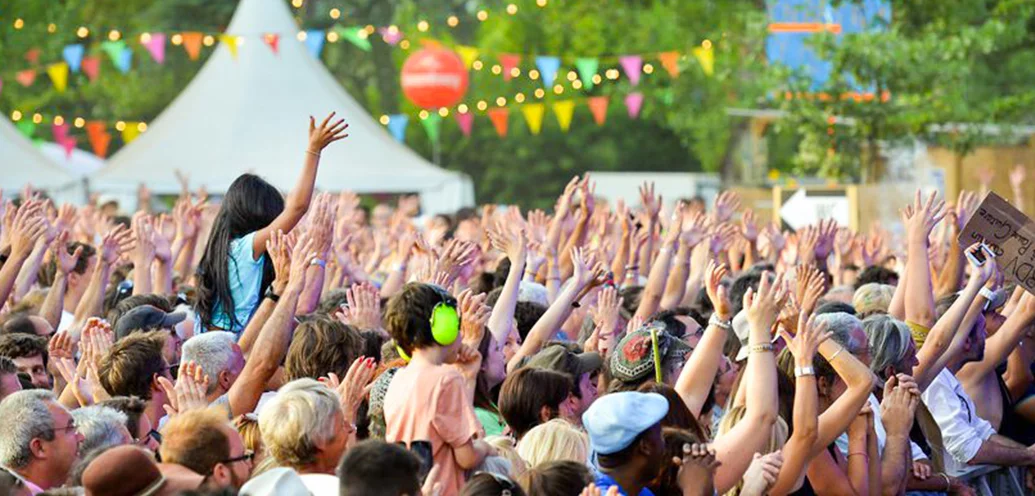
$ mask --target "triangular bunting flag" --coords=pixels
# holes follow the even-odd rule
[[[479,49],[475,47],[460,45],[455,48],[457,52],[460,56],[463,61],[466,68],[470,69],[473,61],[477,59],[479,54]]]
[[[552,87],[557,73],[560,67],[560,58],[551,56],[540,56],[536,58],[536,65],[541,74],[544,85],[546,88]]]
[[[401,142],[405,142],[405,133],[409,118],[406,114],[397,114],[389,116],[389,120],[387,127],[390,132],[397,141]]]
[[[59,143],[65,141],[68,137],[68,123],[59,124],[52,124],[51,128],[53,137],[54,137],[54,142]]]
[[[59,62],[61,63],[52,64],[47,67],[47,72],[55,88],[60,93],[66,92],[69,70],[69,66],[64,62]]]
[[[638,55],[621,56],[619,59],[620,64],[633,86],[635,86],[639,83],[642,71],[642,57]]]
[[[509,109],[505,108],[494,108],[487,111],[487,114],[492,122],[496,131],[499,136],[504,137],[507,135],[508,131]]]
[[[279,43],[280,35],[273,33],[268,33],[263,35],[263,39],[266,44],[270,47],[274,54],[279,54]]]
[[[80,70],[82,60],[85,53],[85,49],[83,45],[79,44],[71,44],[65,46],[62,51],[63,60],[68,64],[70,70],[74,73],[78,73]]]
[[[127,48],[124,40],[120,40],[118,41],[107,41],[102,43],[101,47],[111,60],[114,65],[118,66],[120,62],[122,52]]]
[[[642,93],[637,92],[626,95],[625,104],[627,108],[630,118],[636,119],[638,116],[642,107],[644,97]]]
[[[575,65],[581,80],[586,90],[590,90],[594,86],[593,77],[596,74],[599,67],[599,61],[595,58],[580,58],[575,60]]]
[[[138,125],[138,122],[126,122],[125,127],[122,132],[122,136],[124,144],[128,144],[135,140],[139,136],[140,132]]]
[[[360,27],[353,27],[349,28],[338,26],[337,30],[340,36],[361,49],[368,52],[372,50],[372,46],[369,40],[365,35],[365,31]]]
[[[440,126],[442,118],[437,112],[430,112],[427,118],[421,120],[421,123],[432,142],[438,142],[440,133]]]
[[[188,55],[191,60],[196,60],[199,58],[204,34],[200,32],[183,32],[181,34],[183,41],[183,46]]]
[[[35,123],[28,119],[22,119],[24,120],[18,121],[16,125],[18,129],[26,138],[31,139],[35,133],[36,125]]]
[[[72,153],[75,148],[77,143],[77,139],[73,136],[66,136],[66,138],[58,143],[63,147],[65,151],[66,159],[71,158]]]
[[[474,115],[470,112],[462,113],[458,112],[454,114],[454,115],[460,129],[465,137],[470,137],[472,131]]]
[[[27,87],[31,86],[34,82],[36,78],[36,71],[30,69],[17,72],[15,78],[22,86]]]
[[[397,29],[394,29],[390,27],[379,27],[378,30],[382,37],[383,41],[391,46],[395,46],[397,44],[402,40],[403,36],[402,32]]]
[[[709,76],[713,75],[714,67],[714,53],[712,48],[698,47],[693,48],[693,54],[698,61],[704,73]]]
[[[218,38],[227,48],[232,58],[236,60],[238,56],[238,37],[235,35],[220,34]]]
[[[552,106],[555,115],[562,131],[567,132],[570,126],[574,110],[575,102],[571,100],[555,101]]]
[[[664,52],[657,55],[663,66],[673,78],[678,77],[680,69],[679,68],[678,61],[680,56],[679,52],[672,51],[668,52]]]
[[[587,99],[587,103],[598,126],[603,125],[606,120],[608,106],[609,104],[609,100],[607,96],[598,96],[596,97],[591,97]]]
[[[25,55],[25,59],[32,64],[38,64],[41,51],[37,48],[33,48],[28,50]]]
[[[3,85],[3,81],[4,80],[0,79],[0,93],[2,93]]]
[[[306,33],[305,44],[310,54],[315,58],[319,58],[325,41],[325,32],[322,30],[307,30]]]
[[[119,55],[118,61],[115,64],[118,69],[124,74],[128,72],[131,68],[133,51],[127,47]]]
[[[152,33],[149,40],[145,43],[141,43],[148,51],[154,60],[160,64],[164,64],[166,47],[166,34],[162,33]]]
[[[94,154],[102,158],[106,157],[108,148],[112,137],[106,130],[104,122],[92,121],[86,124],[86,129],[89,141]]]
[[[522,106],[522,111],[532,135],[538,135],[541,131],[543,115],[545,110],[543,104],[535,103],[537,104],[527,104]]]
[[[497,57],[502,66],[504,79],[508,81],[512,78],[511,71],[513,68],[517,67],[521,59],[521,55],[511,54],[501,54]]]
[[[100,64],[100,57],[84,57],[81,66],[82,72],[85,73],[91,82],[96,80],[99,74]]]

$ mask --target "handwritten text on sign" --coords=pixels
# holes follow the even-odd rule
[[[1035,223],[1021,212],[1012,206],[1004,199],[994,193],[989,193],[980,205],[976,213],[968,222],[960,234],[959,239],[961,246],[965,249],[975,242],[984,241],[997,256],[996,262],[1007,278],[1015,282],[1031,293],[1035,293],[1035,249],[1030,245],[1035,238]]]

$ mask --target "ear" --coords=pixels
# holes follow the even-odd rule
[[[68,281],[68,286],[77,286],[80,280],[81,275],[73,270],[67,275]]]
[[[825,397],[829,397],[832,384],[828,378],[824,377],[820,377],[817,381],[817,391],[819,395]]]
[[[219,386],[228,391],[231,386],[231,381],[230,374],[227,370],[223,370],[218,373],[217,382]]]
[[[29,448],[31,455],[35,458],[46,458],[46,451],[43,445],[43,441],[39,438],[34,438],[30,441]]]
[[[883,377],[887,378],[891,378],[897,374],[895,370],[891,365],[885,367],[883,371]]]
[[[232,481],[230,471],[228,466],[221,463],[217,463],[213,468],[212,478],[221,486],[229,485]]]
[[[553,412],[549,407],[544,405],[540,410],[539,415],[540,421],[544,423],[547,422],[553,418]]]

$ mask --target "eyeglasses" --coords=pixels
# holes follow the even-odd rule
[[[70,431],[74,433],[76,430],[77,426],[74,420],[70,419],[68,425],[64,427],[55,427],[51,430],[55,432],[59,431]]]
[[[225,460],[219,462],[227,465],[240,462],[245,461],[252,464],[255,455],[253,451],[247,449],[242,455]]]
[[[154,439],[158,444],[162,444],[162,436],[157,430],[151,429],[146,435],[136,441],[136,443],[143,446],[149,443],[149,439]]]

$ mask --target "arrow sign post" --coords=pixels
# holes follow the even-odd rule
[[[779,211],[780,216],[792,229],[797,230],[815,224],[824,219],[832,219],[842,226],[850,226],[850,209],[847,195],[819,195],[809,196],[805,189],[799,189],[784,202]]]

